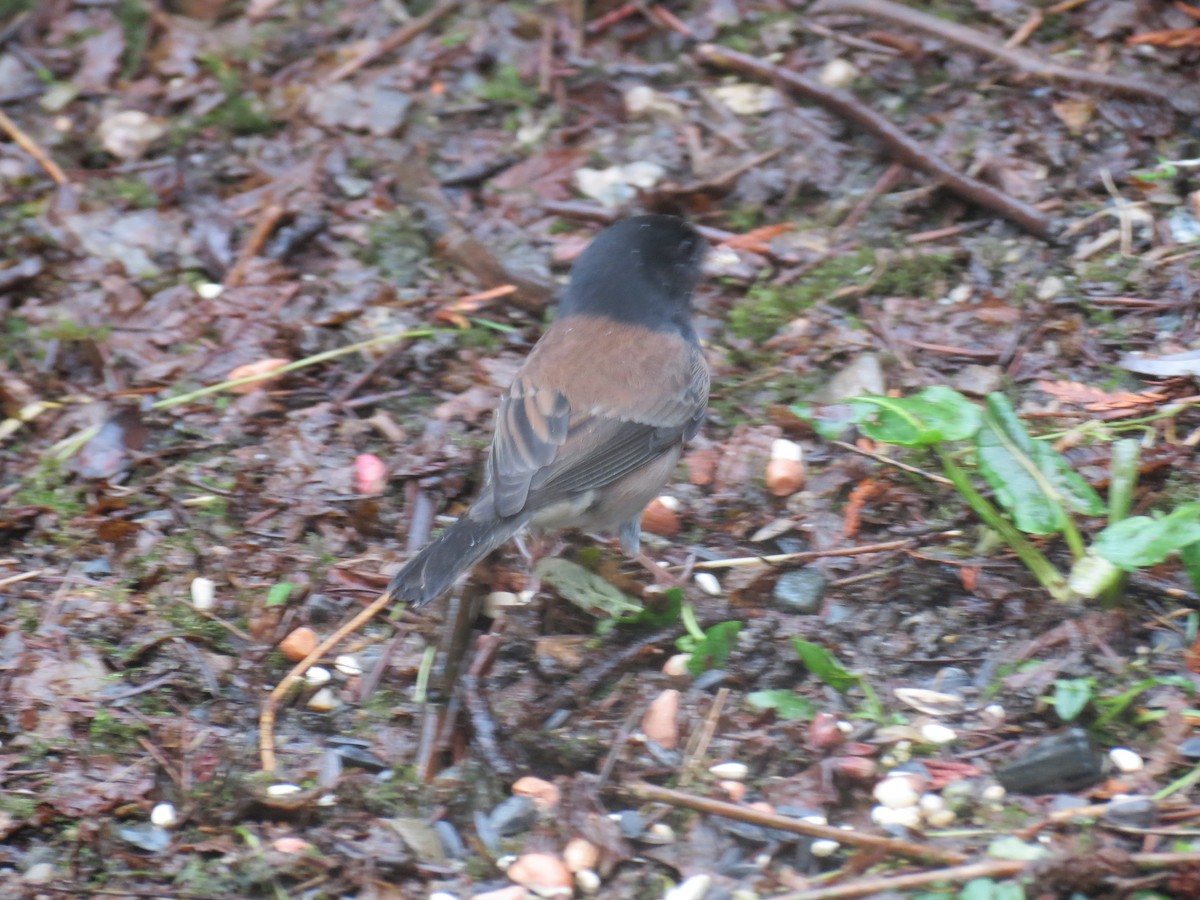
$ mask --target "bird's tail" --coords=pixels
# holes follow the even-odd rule
[[[501,545],[520,529],[524,523],[520,517],[482,522],[473,520],[467,515],[463,515],[426,546],[394,576],[388,586],[387,593],[394,599],[408,603],[412,609],[423,607],[443,593],[461,573],[471,567]]]

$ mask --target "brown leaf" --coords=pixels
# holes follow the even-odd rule
[[[1087,410],[1096,412],[1115,410],[1134,409],[1144,406],[1153,406],[1166,400],[1167,395],[1156,391],[1146,391],[1138,393],[1123,391],[1111,393],[1095,387],[1074,382],[1062,380],[1058,381],[1038,381],[1037,387],[1062,402],[1082,407]]]

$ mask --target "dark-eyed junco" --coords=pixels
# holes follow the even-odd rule
[[[539,530],[570,527],[617,531],[626,554],[638,555],[641,513],[671,477],[684,445],[701,427],[709,392],[709,371],[690,320],[690,305],[706,246],[694,228],[674,216],[648,215],[624,219],[601,232],[577,259],[554,322],[534,347],[498,407],[483,489],[468,511],[422,550],[389,583],[388,594],[417,608],[437,598],[457,577],[526,526]]]

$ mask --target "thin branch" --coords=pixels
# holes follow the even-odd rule
[[[893,123],[865,105],[849,92],[829,87],[753,56],[721,46],[708,44],[697,49],[697,56],[703,62],[764,81],[773,82],[799,97],[815,102],[880,140],[893,158],[910,167],[938,179],[944,187],[966,200],[989,210],[1041,239],[1053,242],[1057,228],[1055,222],[1038,209],[983,182],[964,174],[908,135]]]
[[[810,837],[833,840],[843,844],[879,849],[890,854],[911,858],[934,860],[945,864],[959,865],[967,858],[961,853],[911,841],[847,830],[762,811],[758,809],[662,787],[638,780],[625,788],[628,793],[643,801],[664,803],[677,807]]]
[[[1031,51],[1005,45],[995,37],[888,0],[821,0],[812,11],[818,13],[857,13],[875,22],[882,20],[929,34],[999,60],[1020,72],[1048,82],[1074,88],[1093,89],[1132,99],[1165,102],[1181,112],[1193,113],[1200,109],[1200,94],[1192,87],[1145,81],[1140,79],[1074,68],[1047,61]]]
[[[463,0],[443,0],[422,15],[400,27],[374,46],[340,66],[327,76],[324,83],[328,85],[340,81],[387,54],[393,52],[408,43],[458,8]]]

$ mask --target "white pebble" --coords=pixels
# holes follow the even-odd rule
[[[801,462],[803,458],[803,448],[797,443],[787,439],[775,439],[772,443],[770,458],[774,460],[781,459],[796,462]]]
[[[919,802],[919,806],[923,813],[927,813],[934,812],[945,808],[945,801],[940,795],[932,793],[926,793],[921,796]]]
[[[195,609],[202,611],[208,611],[214,608],[215,602],[215,584],[212,580],[202,577],[197,577],[192,580],[190,588],[192,604]]]
[[[853,732],[854,728],[853,724],[844,720],[839,720],[836,724],[837,729],[842,733],[848,735]]]
[[[956,731],[946,726],[939,723],[930,723],[923,726],[920,731],[922,738],[930,743],[939,745],[950,743],[957,739],[957,735]]]
[[[355,657],[350,655],[339,655],[335,660],[334,667],[342,674],[351,677],[363,675],[363,670],[361,665]]]
[[[291,796],[301,792],[302,788],[293,784],[282,783],[269,786],[266,790],[268,796],[277,798]]]
[[[700,572],[695,575],[695,581],[698,587],[705,593],[714,597],[718,597],[722,595],[722,589],[719,581],[716,576],[708,572]]]
[[[690,675],[689,668],[688,668],[692,655],[687,653],[680,653],[669,657],[663,666],[662,670],[664,674],[675,677],[682,677]]]
[[[328,683],[332,678],[332,673],[326,668],[318,666],[314,666],[307,670],[305,674],[305,680],[310,686],[319,687]]]
[[[167,829],[174,827],[178,823],[178,818],[176,810],[172,803],[164,802],[154,806],[150,815],[150,821],[155,825],[162,828]]]
[[[945,828],[950,826],[956,820],[956,815],[954,811],[949,809],[943,809],[930,812],[925,815],[926,824],[934,828]]]
[[[663,896],[663,900],[701,900],[708,892],[712,884],[712,877],[706,874],[699,874],[690,877],[675,887],[666,892]]]
[[[827,818],[823,815],[817,814],[807,816],[803,816],[801,820],[812,824],[824,826],[828,824]]]
[[[676,835],[673,829],[668,825],[662,822],[653,824],[645,833],[644,840],[649,843],[660,844],[670,844],[676,842]]]
[[[679,500],[673,496],[669,495],[660,495],[656,498],[657,502],[671,512],[679,512],[681,508],[681,504]]]
[[[597,894],[601,886],[601,880],[598,874],[594,870],[588,869],[577,871],[574,875],[576,885],[581,892],[587,895],[592,895]]]
[[[919,794],[906,776],[889,776],[877,784],[873,791],[874,798],[885,807],[895,810],[916,807],[919,800]]]
[[[836,841],[828,839],[817,839],[811,844],[810,851],[813,856],[821,858],[832,856],[840,848],[840,844]]]
[[[316,691],[306,704],[310,710],[321,712],[327,712],[337,707],[338,703],[337,697],[331,689],[327,687],[323,687]]]
[[[439,891],[431,894],[429,900],[460,900],[455,895],[445,892]]]
[[[1109,758],[1118,771],[1124,774],[1129,774],[1140,771],[1144,768],[1144,760],[1135,752],[1125,748],[1113,748],[1109,754]]]
[[[897,825],[914,828],[918,827],[920,823],[920,812],[915,806],[902,809],[894,809],[883,806],[877,806],[872,808],[870,816],[872,821],[881,827]]]
[[[982,717],[985,723],[991,727],[995,728],[1003,725],[1006,720],[1006,710],[1001,704],[990,704],[982,710]]]
[[[991,802],[1002,800],[1006,795],[1006,791],[1004,787],[998,784],[993,784],[984,789],[981,795],[983,800]]]
[[[847,88],[859,77],[859,71],[852,63],[840,58],[835,58],[830,60],[823,66],[818,75],[819,83],[832,88]]]
[[[224,287],[220,284],[208,282],[197,284],[196,289],[197,294],[203,299],[210,300],[218,297],[224,292]]]
[[[749,771],[748,766],[739,762],[726,762],[713,765],[709,768],[709,772],[716,777],[723,780],[744,781],[748,775]]]

